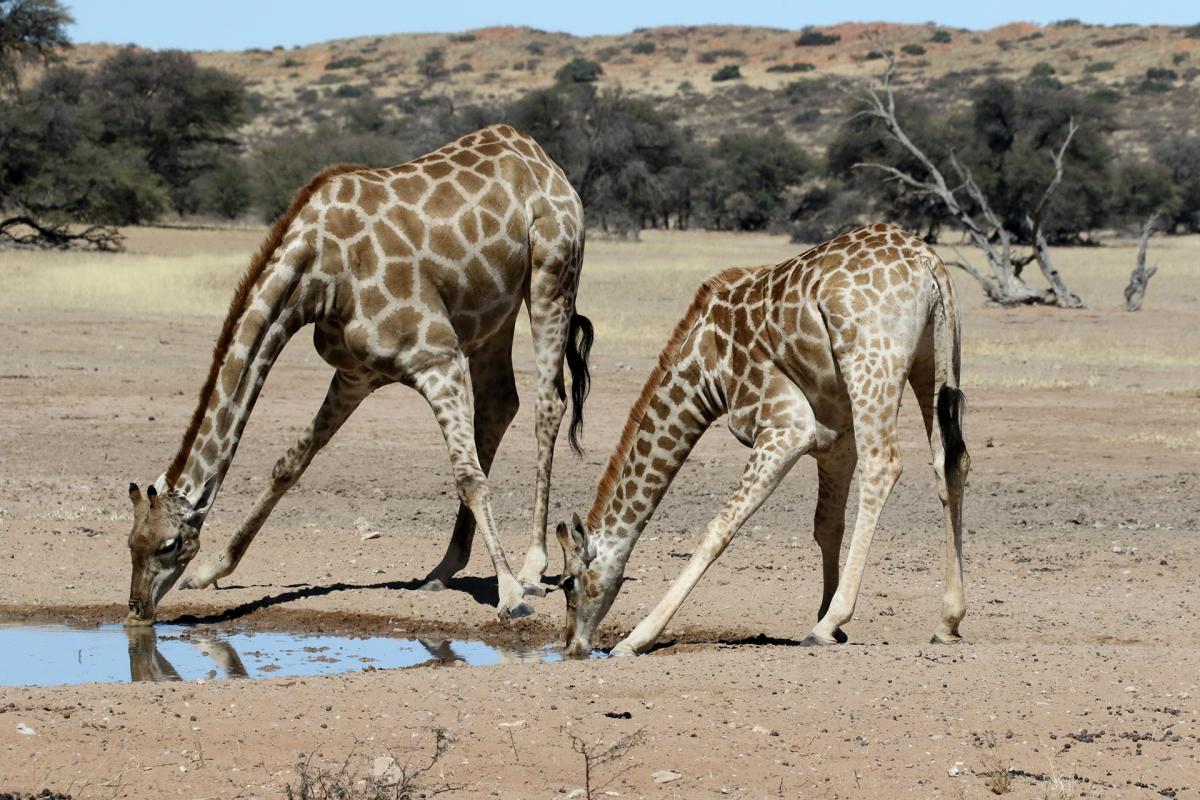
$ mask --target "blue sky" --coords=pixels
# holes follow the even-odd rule
[[[1071,17],[1094,23],[1191,24],[1200,22],[1200,2],[1148,0],[1136,3],[1011,0],[1007,2],[945,1],[922,3],[870,0],[851,3],[756,0],[633,2],[628,0],[535,2],[461,0],[417,3],[380,0],[138,0],[65,0],[77,21],[71,32],[75,42],[133,43],[148,47],[216,50],[306,44],[334,38],[407,32],[447,32],[500,24],[524,25],[580,35],[627,32],[635,28],[661,25],[722,23],[794,28],[848,21],[935,22],[952,27],[987,28],[1013,21],[1048,22]]]

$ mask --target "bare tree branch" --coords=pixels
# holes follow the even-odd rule
[[[1143,226],[1139,244],[1136,267],[1131,273],[1129,282],[1124,291],[1126,310],[1131,311],[1136,311],[1140,310],[1149,281],[1157,271],[1157,266],[1152,266],[1148,270],[1145,266],[1149,240],[1161,218],[1161,211],[1156,210],[1149,217]]]

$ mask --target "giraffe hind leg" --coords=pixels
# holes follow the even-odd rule
[[[552,243],[550,235],[539,222],[531,231],[533,267],[527,303],[532,331],[537,377],[537,389],[535,403],[535,431],[538,455],[532,535],[528,551],[518,577],[524,585],[535,587],[535,593],[545,594],[546,586],[541,582],[547,566],[546,537],[549,497],[555,445],[566,407],[563,365],[574,306],[574,285],[578,275],[580,255]],[[563,280],[564,271],[575,277],[567,282]]]

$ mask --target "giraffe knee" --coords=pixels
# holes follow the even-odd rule
[[[462,504],[469,508],[474,508],[477,504],[486,502],[488,498],[488,487],[486,481],[483,477],[471,475],[459,478],[457,482],[457,490]]]

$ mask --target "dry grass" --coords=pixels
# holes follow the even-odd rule
[[[1148,293],[1146,310],[1132,315],[1120,309],[1122,290],[1135,254],[1135,243],[1127,242],[1104,248],[1060,248],[1055,252],[1064,273],[1092,307],[1082,312],[1036,309],[1003,310],[985,306],[978,288],[965,274],[954,275],[964,313],[965,384],[970,388],[1023,389],[1034,391],[1083,391],[1111,388],[1149,394],[1194,396],[1200,361],[1200,237],[1155,240],[1150,259],[1161,267]],[[119,254],[0,252],[1,311],[83,309],[125,315],[223,315],[237,278],[264,235],[261,228],[207,231],[150,228],[129,230],[128,252]],[[647,231],[638,242],[591,237],[581,285],[580,309],[594,320],[605,353],[618,359],[655,350],[664,340],[704,278],[729,266],[776,263],[806,248],[780,235]],[[1178,446],[1190,449],[1195,444],[1189,432]]]

